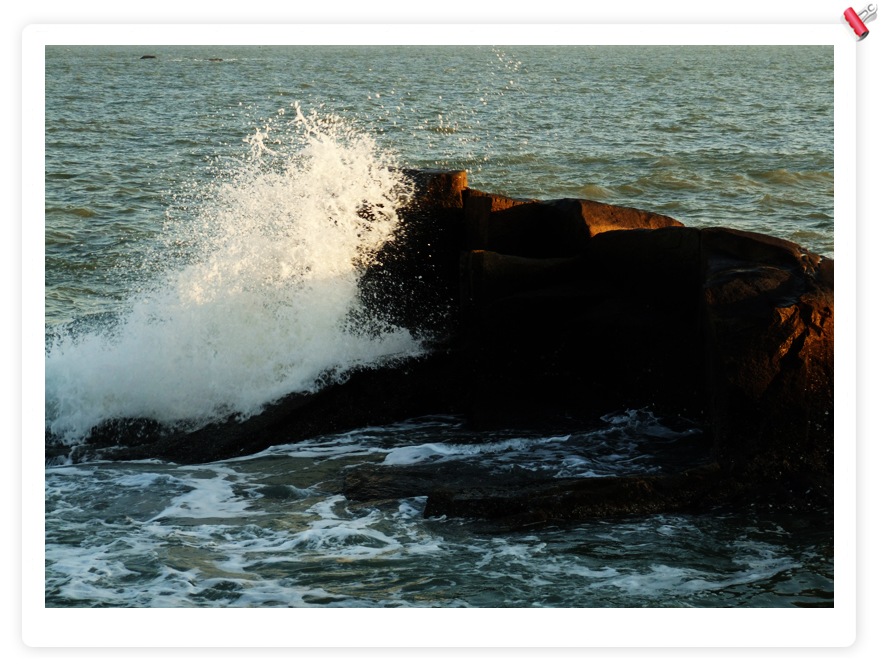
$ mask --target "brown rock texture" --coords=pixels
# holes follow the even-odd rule
[[[474,191],[467,191],[464,208],[468,248],[493,251],[503,254],[534,258],[567,257],[583,252],[590,238],[598,234],[614,230],[641,229],[655,229],[683,224],[669,217],[637,209],[578,199],[564,199],[544,201],[520,200]]]
[[[789,242],[759,234],[717,228],[703,230],[704,277],[703,294],[707,350],[708,382],[716,456],[724,468],[736,476],[760,480],[773,492],[787,496],[813,496],[831,500],[834,464],[834,295],[833,262],[810,253]]]

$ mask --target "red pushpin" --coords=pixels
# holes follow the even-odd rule
[[[844,11],[844,16],[848,23],[860,40],[864,39],[869,33],[868,29],[865,25],[864,21],[870,21],[876,17],[877,7],[875,4],[870,4],[858,13],[851,8]]]

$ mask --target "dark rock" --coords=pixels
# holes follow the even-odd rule
[[[500,194],[486,192],[466,187],[462,190],[463,209],[468,210],[473,206],[481,202],[484,209],[484,204],[487,200],[489,211],[494,212],[507,209],[527,203],[537,202],[539,200],[527,198],[515,198]]]
[[[518,484],[489,485],[467,488],[452,486],[438,487],[428,496],[425,512],[426,517],[441,516],[472,517],[495,520],[505,519],[513,527],[652,513],[706,510],[735,496],[734,486],[722,475],[717,465],[713,464],[672,475],[664,476],[640,476],[558,479],[530,482],[520,480]]]
[[[373,315],[381,318],[393,325],[404,327],[419,338],[439,339],[452,336],[458,325],[458,259],[463,243],[463,214],[461,193],[466,186],[466,171],[427,170],[413,171],[405,172],[414,185],[415,197],[398,211],[402,222],[393,239],[383,247],[360,281],[361,298]]]
[[[706,332],[712,425],[717,456],[723,467],[737,477],[748,478],[787,497],[812,496],[828,502],[832,500],[834,460],[834,292],[832,262],[808,252],[794,244],[768,236],[724,229],[703,230],[703,250],[706,275],[704,286],[704,315]]]
[[[693,431],[674,439],[647,446],[654,454],[658,474],[617,478],[550,478],[548,473],[518,467],[496,470],[478,465],[473,461],[452,461],[398,466],[367,464],[345,471],[342,492],[350,499],[358,502],[385,501],[409,497],[427,497],[425,516],[464,516],[505,522],[510,529],[528,524],[556,522],[639,513],[707,509],[712,501],[723,504],[739,498],[740,487],[727,481],[716,464],[708,459],[708,441],[702,434]]]
[[[571,257],[584,251],[591,237],[608,231],[630,229],[653,229],[683,225],[669,217],[637,209],[604,204],[588,200],[570,199],[522,202],[493,195],[470,193],[465,204],[465,222],[469,250],[483,249],[503,254],[534,258]]]
[[[489,238],[488,221],[491,213],[501,211],[527,203],[536,202],[537,200],[511,198],[501,195],[466,188],[462,194],[465,231],[465,250],[489,249]]]
[[[357,501],[389,500],[410,497],[432,496],[442,486],[451,486],[481,488],[495,485],[508,486],[547,481],[548,476],[525,470],[518,470],[504,474],[490,474],[476,468],[473,464],[460,462],[443,462],[445,463],[403,466],[365,465],[345,472],[343,490],[347,498]]]
[[[466,315],[474,323],[476,315],[481,313],[495,301],[531,290],[545,289],[586,279],[586,262],[581,258],[562,258],[540,259],[504,255],[489,251],[477,250],[461,255],[461,305]]]
[[[531,260],[480,252],[471,253],[465,260],[463,286],[467,293],[465,302],[473,327],[474,400],[469,414],[473,425],[487,427],[507,426],[514,417],[522,426],[556,417],[586,418],[627,406],[652,406],[686,416],[701,416],[705,409],[700,298],[699,231],[675,226],[663,229],[604,233],[592,238],[583,255],[568,259]]]
[[[169,434],[171,429],[152,419],[146,418],[122,418],[107,421],[91,429],[86,441],[87,445],[106,447],[124,444],[131,445],[140,445],[154,442],[160,438]]]
[[[143,60],[146,59],[154,59],[158,58],[154,55],[144,55],[139,58]]]
[[[530,474],[490,475],[452,465],[441,467],[366,467],[347,476],[344,488],[353,499],[370,500],[392,495],[428,496],[428,515],[465,515],[524,523],[570,521],[621,514],[708,509],[720,503],[832,504],[834,461],[834,263],[781,239],[721,228],[691,229],[666,216],[584,200],[519,200],[467,189],[465,171],[411,172],[416,194],[398,210],[404,225],[367,270],[361,285],[363,300],[374,313],[427,339],[428,355],[352,372],[344,383],[284,398],[248,420],[233,416],[222,423],[169,435],[152,422],[135,418],[117,420],[94,430],[90,443],[98,455],[115,459],[158,457],[181,463],[203,462],[255,453],[269,446],[339,431],[442,412],[466,414],[472,428],[523,427],[560,430],[584,425],[615,409],[650,407],[660,415],[683,417],[702,424],[714,461],[705,464],[700,450],[688,450],[680,470],[657,475],[606,479],[542,480]],[[47,434],[47,457],[61,457],[59,445]]]
[[[422,169],[405,169],[404,173],[412,183],[414,188],[414,195],[406,205],[406,209],[424,212],[442,209],[463,209],[463,194],[467,187],[467,174],[464,170]]]
[[[492,202],[487,198],[482,206],[480,198],[470,197],[471,217],[467,219],[468,238],[473,249],[490,250],[501,254],[535,258],[571,257],[583,251],[591,235],[581,215],[579,204],[575,201],[531,202],[496,211],[491,210]]]
[[[538,483],[443,485],[430,492],[426,514],[502,518],[517,524],[582,519],[622,514],[708,509],[718,505],[770,503],[795,507],[829,507],[833,498],[834,444],[833,263],[786,241],[762,235],[717,228],[698,230],[675,228],[604,233],[594,237],[583,255],[567,262],[508,259],[474,252],[469,263],[472,300],[481,305],[476,321],[475,389],[471,412],[476,425],[502,426],[534,419],[543,405],[547,421],[573,416],[582,400],[591,412],[607,410],[606,399],[622,406],[645,401],[664,411],[703,417],[713,440],[715,464],[677,474]],[[554,288],[556,273],[567,271],[569,280]]]
[[[641,229],[625,231],[612,231],[594,236],[588,247],[588,262],[592,270],[591,280],[619,284],[641,292],[654,291],[654,299],[661,297],[669,301],[695,302],[699,296],[699,285],[701,280],[700,229],[673,226],[656,229]]]
[[[462,384],[462,368],[450,353],[440,352],[392,362],[388,366],[355,370],[342,384],[328,386],[314,393],[292,394],[265,408],[260,414],[244,419],[235,415],[222,422],[211,424],[196,430],[177,433],[131,447],[103,450],[96,448],[93,455],[113,460],[156,458],[183,464],[208,462],[253,454],[274,445],[295,442],[320,435],[371,425],[381,425],[435,412],[456,413],[463,410],[463,397],[457,391]]]

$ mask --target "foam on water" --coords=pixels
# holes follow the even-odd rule
[[[662,463],[652,446],[672,443],[700,432],[694,424],[666,425],[648,409],[630,409],[601,417],[601,425],[565,434],[539,435],[532,433],[497,433],[493,439],[478,440],[476,434],[467,430],[457,433],[458,425],[451,425],[444,441],[421,441],[397,446],[387,451],[381,464],[393,467],[470,460],[479,468],[510,469],[514,467],[548,474],[557,477],[584,477],[659,472]],[[385,452],[377,449],[372,452]]]
[[[234,489],[237,476],[221,468],[215,468],[216,475],[210,478],[202,478],[184,493],[174,499],[174,501],[154,517],[151,521],[167,518],[177,518],[184,517],[193,518],[236,519],[253,514],[248,500],[237,496]]]
[[[359,276],[398,224],[396,205],[409,191],[400,174],[389,168],[395,157],[380,150],[370,136],[356,131],[339,118],[304,115],[296,104],[246,138],[247,156],[221,168],[209,188],[196,194],[196,209],[173,212],[164,232],[162,249],[144,263],[159,270],[133,277],[133,291],[112,325],[74,327],[48,336],[46,359],[47,427],[67,442],[76,442],[103,420],[116,417],[149,417],[165,423],[204,422],[232,413],[248,415],[287,392],[315,390],[322,380],[339,379],[355,366],[375,364],[391,356],[419,353],[420,346],[407,331],[390,326],[365,312],[358,295]]]
[[[420,496],[365,502],[348,501],[341,488],[344,473],[364,462],[380,463],[403,447],[403,465],[418,455],[441,452],[442,459],[465,459],[485,467],[528,466],[524,448],[535,449],[551,476],[561,469],[583,476],[650,468],[650,461],[607,462],[603,439],[619,450],[624,439],[650,438],[669,444],[672,431],[646,410],[608,415],[597,431],[542,438],[515,437],[512,432],[489,433],[484,440],[456,429],[457,420],[435,417],[337,435],[351,449],[327,448],[334,438],[276,447],[263,453],[215,464],[176,466],[160,462],[95,462],[46,469],[47,606],[434,606],[705,606],[825,604],[831,590],[827,544],[803,533],[809,520],[789,516],[660,515],[630,520],[595,520],[572,526],[503,534],[467,520],[422,517],[427,497]]]
[[[436,461],[449,461],[495,453],[503,453],[513,451],[520,451],[553,439],[543,439],[513,438],[496,443],[478,444],[463,444],[427,443],[411,446],[402,446],[391,451],[384,459],[384,464],[393,466],[406,465]]]

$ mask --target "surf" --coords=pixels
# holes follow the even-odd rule
[[[151,418],[163,424],[197,426],[234,414],[248,418],[268,403],[291,392],[315,391],[325,383],[341,380],[354,368],[381,364],[388,359],[421,353],[421,343],[408,332],[368,313],[359,296],[359,278],[399,225],[397,206],[411,195],[409,184],[395,165],[397,157],[340,117],[305,112],[295,103],[244,137],[242,154],[218,167],[210,183],[182,196],[194,205],[170,210],[157,248],[145,251],[143,267],[129,276],[130,291],[110,323],[68,325],[48,332],[45,358],[47,430],[65,443],[78,442],[104,420],[129,417]]]

